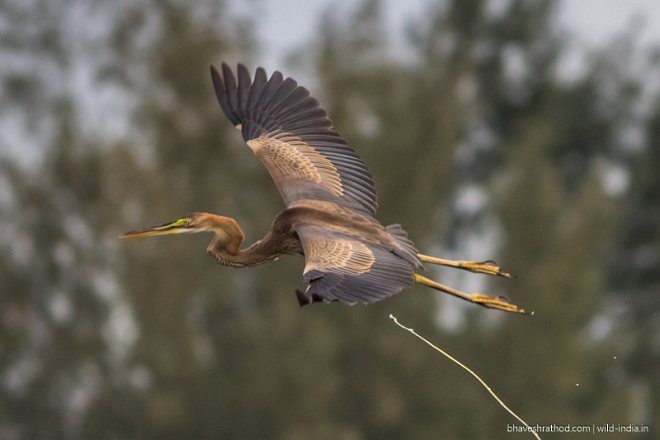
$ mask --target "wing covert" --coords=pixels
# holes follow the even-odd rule
[[[226,116],[237,128],[241,129],[244,140],[270,173],[287,206],[301,199],[317,199],[330,201],[374,216],[377,206],[377,198],[373,177],[362,160],[340,135],[332,127],[332,123],[326,112],[304,87],[299,86],[295,80],[285,77],[277,70],[268,79],[264,69],[258,67],[253,80],[243,64],[238,65],[236,77],[227,65],[223,63],[220,72],[211,66],[212,79],[219,104]]]
[[[304,249],[306,265],[304,271],[304,279],[308,284],[307,291],[298,293],[301,304],[322,300],[326,302],[339,301],[349,304],[361,303],[366,304],[376,302],[391,296],[412,285],[414,269],[413,265],[382,245],[370,242],[337,232],[330,232],[320,227],[312,226],[298,226],[296,230]]]

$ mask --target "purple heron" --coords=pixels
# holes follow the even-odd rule
[[[416,282],[485,307],[516,313],[525,313],[524,309],[508,302],[505,298],[465,292],[440,284],[418,273],[422,262],[458,268],[473,272],[506,277],[510,275],[491,262],[453,261],[420,254],[399,224],[384,226],[376,219],[377,197],[372,175],[356,153],[333,127],[326,112],[304,87],[276,70],[269,79],[263,68],[257,69],[253,80],[243,64],[238,65],[236,77],[224,62],[219,72],[211,65],[211,76],[220,107],[233,125],[241,131],[244,141],[268,171],[284,200],[286,208],[277,215],[265,237],[245,249],[241,249],[244,234],[238,223],[232,218],[209,213],[197,212],[165,224],[122,234],[120,238],[131,238],[186,233],[209,232],[214,235],[206,251],[219,263],[231,267],[249,267],[272,261],[284,254],[302,254],[305,259],[303,277],[306,284],[305,291],[295,290],[300,305],[316,302],[372,303],[394,295]]]

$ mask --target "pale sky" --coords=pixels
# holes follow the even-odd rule
[[[563,0],[560,14],[560,23],[574,35],[574,47],[578,50],[605,45],[608,38],[633,26],[640,29],[640,37],[643,42],[660,42],[660,26],[654,25],[660,22],[660,0]],[[320,13],[330,6],[345,11],[356,7],[361,2],[354,0],[340,2],[335,0],[254,0],[247,2],[239,2],[234,8],[245,13],[254,14],[256,9],[261,18],[256,29],[267,48],[262,55],[261,64],[271,69],[285,67],[283,62],[286,53],[298,47],[312,36]],[[391,26],[398,30],[411,18],[420,16],[424,6],[431,0],[385,0],[387,19]],[[633,21],[635,17],[639,19],[639,24]]]

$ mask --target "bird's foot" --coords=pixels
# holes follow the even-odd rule
[[[529,313],[523,308],[509,302],[508,298],[501,296],[496,297],[475,293],[469,293],[465,299],[487,308],[495,309],[513,313],[526,314],[533,314],[533,312]]]
[[[302,290],[298,289],[295,290],[296,297],[299,303],[300,307],[306,306],[306,305],[318,302],[322,302],[323,298],[317,294],[311,294],[307,293],[308,288],[303,292]]]

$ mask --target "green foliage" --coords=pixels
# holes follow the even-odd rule
[[[461,258],[494,258],[518,276],[512,280],[484,280],[477,275],[455,278],[460,286],[467,279],[481,279],[484,293],[502,293],[537,313],[527,319],[437,300],[437,293],[418,287],[370,307],[330,305],[298,308],[293,291],[301,282],[302,259],[289,258],[246,271],[221,268],[203,253],[208,237],[185,236],[122,243],[116,237],[119,232],[205,210],[236,217],[245,228],[248,241],[257,240],[283,205],[270,179],[218,110],[208,75],[208,64],[237,59],[255,68],[257,43],[248,34],[257,23],[228,16],[226,4],[209,0],[201,3],[137,1],[121,11],[111,1],[92,6],[72,0],[69,8],[46,7],[27,11],[17,2],[7,2],[0,11],[4,56],[23,57],[25,66],[0,71],[0,122],[14,126],[14,135],[2,139],[0,179],[0,438],[380,438],[510,438],[505,425],[513,422],[470,377],[410,338],[387,319],[393,313],[466,363],[486,379],[512,408],[532,424],[660,423],[655,396],[659,391],[658,362],[658,172],[658,111],[639,112],[644,80],[615,61],[634,52],[631,40],[594,57],[583,76],[570,84],[557,78],[558,61],[566,49],[557,25],[555,1],[526,2],[449,1],[431,5],[408,26],[408,54],[403,61],[393,55],[382,2],[366,0],[349,13],[326,12],[314,40],[301,46],[293,61],[318,81],[311,85],[341,132],[359,152],[375,175],[380,195],[379,217],[384,223],[401,222],[421,248],[441,249]],[[608,170],[614,167],[630,177],[627,189],[608,191]],[[632,127],[646,134],[640,148],[626,148],[622,140]],[[468,187],[481,202],[465,207],[460,196]],[[111,102],[123,110],[108,121],[101,108]],[[438,316],[454,316],[455,326],[438,321]],[[450,272],[432,272],[448,283]],[[92,32],[92,18],[106,24]],[[26,22],[36,23],[35,32],[26,32]],[[20,149],[18,139],[37,147]]]

